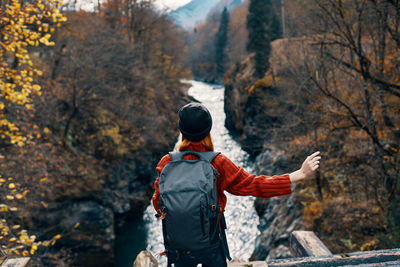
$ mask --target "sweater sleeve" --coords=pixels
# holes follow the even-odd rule
[[[152,198],[152,201],[154,209],[157,211],[160,209],[159,204],[159,199],[160,195],[159,190],[159,177],[157,177],[156,182],[155,180],[154,187],[155,191]]]
[[[159,179],[161,172],[166,164],[171,161],[171,159],[169,155],[165,155],[159,162],[156,168],[158,175],[158,176],[154,184],[154,188],[155,190],[152,199],[153,206],[157,213],[160,208],[159,205],[159,199],[160,195],[159,190]]]
[[[234,195],[247,196],[249,195],[262,198],[270,198],[275,196],[279,196],[291,194],[291,184],[289,174],[269,176],[250,174],[241,167],[234,164],[230,159],[223,155],[219,156],[217,169],[221,176],[222,189]]]

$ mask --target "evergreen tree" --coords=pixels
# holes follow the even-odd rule
[[[247,51],[250,53],[255,53],[254,57],[255,65],[255,77],[262,78],[269,67],[269,59],[271,47],[270,42],[280,37],[281,33],[281,27],[279,19],[273,8],[270,0],[250,0],[246,26],[249,34],[248,38]]]
[[[226,54],[227,39],[229,22],[229,14],[227,9],[226,6],[221,14],[221,15],[219,28],[216,37],[215,41],[216,51],[215,57],[216,69],[217,78],[221,78],[225,72]]]

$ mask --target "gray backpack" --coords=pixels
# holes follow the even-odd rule
[[[168,255],[168,251],[198,251],[218,246],[220,242],[219,233],[220,235],[219,224],[220,206],[217,201],[216,178],[218,174],[211,164],[212,160],[220,153],[212,152],[205,152],[186,151],[180,152],[170,153],[172,161],[167,164],[163,169],[160,175],[159,183],[160,201],[160,207],[165,216],[162,221],[163,225],[164,244]],[[184,160],[183,157],[188,154],[192,154],[198,156],[200,160]]]

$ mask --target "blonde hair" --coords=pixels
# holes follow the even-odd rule
[[[211,138],[211,134],[209,133],[207,136],[200,141],[198,142],[194,142],[187,139],[182,135],[182,139],[180,145],[179,143],[178,151],[183,151],[192,144],[200,144],[204,145],[207,151],[214,151],[214,148],[213,143]]]

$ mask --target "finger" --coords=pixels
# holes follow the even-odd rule
[[[316,151],[318,152],[315,152],[309,156],[309,158],[313,158],[320,154],[320,151]]]
[[[316,165],[312,167],[313,172],[314,171],[319,168],[319,165]]]
[[[309,161],[313,163],[320,160],[322,158],[320,157],[316,157],[312,159]]]

